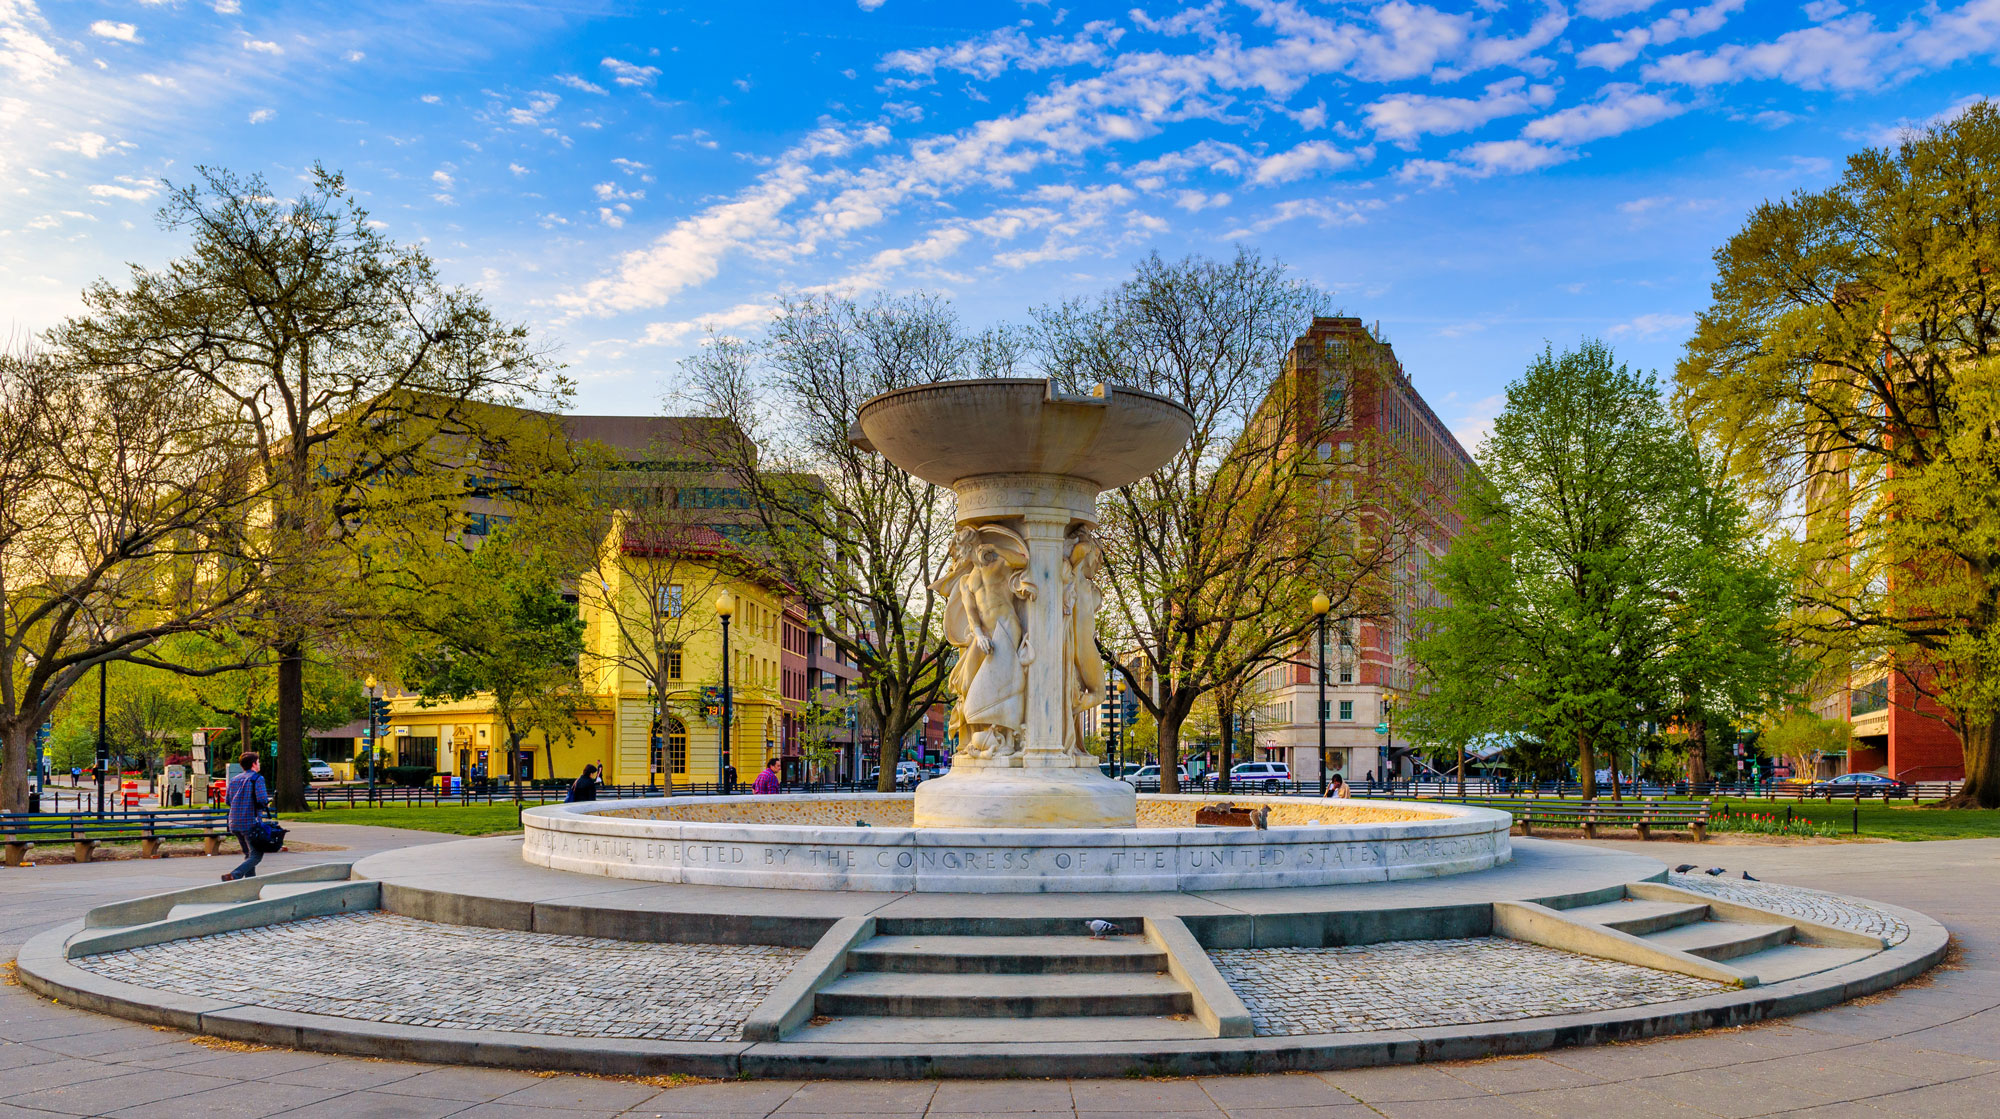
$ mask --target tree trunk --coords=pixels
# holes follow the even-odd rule
[[[1179,794],[1178,772],[1180,753],[1180,732],[1186,715],[1177,705],[1164,707],[1157,719],[1157,750],[1160,780],[1160,789],[1163,794]]]
[[[276,674],[277,726],[277,745],[270,769],[270,785],[274,810],[281,812],[300,812],[306,810],[303,765],[304,650],[302,641],[291,640],[278,647],[279,661]]]
[[[1622,802],[1622,788],[1619,765],[1621,751],[1614,747],[1609,753],[1609,768],[1614,802]]]
[[[1583,798],[1587,800],[1594,799],[1596,795],[1594,755],[1592,745],[1584,731],[1579,729],[1577,736],[1579,756],[1578,766]]]
[[[25,812],[28,806],[29,784],[29,748],[34,730],[33,718],[19,718],[0,726],[0,811]]]
[[[1992,809],[2000,806],[2000,709],[1987,712],[1986,724],[1962,736],[1966,779],[1959,793],[1941,803],[1946,807]]]
[[[251,749],[252,733],[252,720],[250,715],[246,712],[238,714],[236,718],[238,736],[237,751],[239,755]],[[227,759],[222,759],[220,772],[227,774]],[[218,759],[211,758],[212,763]]]
[[[1711,778],[1707,760],[1707,728],[1705,720],[1697,719],[1689,724],[1689,756],[1687,762],[1687,778],[1691,786],[1691,792],[1702,783],[1708,782]]]

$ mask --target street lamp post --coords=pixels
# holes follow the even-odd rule
[[[100,686],[95,771],[97,814],[102,817],[106,810],[105,770],[109,760],[108,745],[106,730],[107,684],[108,662],[100,662]]]
[[[725,795],[733,793],[730,758],[730,740],[733,711],[733,699],[731,685],[730,623],[736,607],[735,597],[725,589],[716,597],[715,610],[721,624],[722,669],[721,673],[722,713],[718,779]]]
[[[369,733],[367,737],[368,769],[368,800],[371,807],[375,804],[377,796],[376,756],[381,734],[385,728],[381,724],[377,693],[378,681],[370,674],[364,679],[369,695]]]
[[[1331,602],[1327,595],[1320,593],[1313,597],[1311,604],[1317,619],[1317,665],[1318,695],[1317,710],[1318,732],[1318,759],[1321,795],[1324,796],[1329,783],[1327,768],[1328,764],[1327,734],[1326,660],[1327,648],[1326,624]]]

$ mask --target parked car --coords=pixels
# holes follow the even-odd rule
[[[1292,780],[1287,762],[1245,762],[1233,766],[1230,771],[1231,787],[1246,790]]]
[[[1122,779],[1139,791],[1159,791],[1161,787],[1161,771],[1159,765],[1144,765],[1128,774]],[[1182,788],[1188,788],[1190,784],[1188,772],[1184,765],[1176,766],[1177,780]]]
[[[335,772],[330,764],[322,760],[311,759],[306,762],[309,780],[314,781],[333,781],[335,777]]]
[[[1903,797],[1909,795],[1909,785],[1879,774],[1862,772],[1845,774],[1811,785],[1810,792],[1814,795],[1822,795],[1828,798],[1862,796]]]

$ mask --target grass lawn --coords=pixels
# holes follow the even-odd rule
[[[1863,799],[1859,808],[1859,834],[1866,837],[1906,840],[1933,840],[2000,837],[2000,810],[1946,810],[1927,806],[1913,807],[1906,801],[1884,803],[1879,800]],[[1773,800],[1726,798],[1718,800],[1715,807],[1729,806],[1734,812],[1784,815],[1788,807],[1798,816],[1835,825],[1840,835],[1850,835],[1855,821],[1854,801]]]
[[[421,806],[331,807],[322,810],[281,814],[281,820],[393,827],[464,835],[481,835],[517,831],[520,827],[517,807],[511,800],[493,804]]]

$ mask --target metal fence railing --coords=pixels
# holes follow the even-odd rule
[[[315,809],[377,805],[434,806],[516,802],[540,804],[565,800],[571,783],[546,781],[512,784],[497,781],[478,786],[462,782],[455,791],[439,785],[408,787],[377,785],[372,793],[366,786],[318,787],[307,790],[307,800]],[[1349,797],[1377,799],[1581,798],[1582,786],[1575,782],[1519,782],[1469,777],[1462,786],[1455,780],[1354,782],[1347,788]],[[1647,799],[1674,797],[1769,800],[1870,799],[1876,794],[1827,793],[1807,785],[1769,784],[1620,782],[1617,796]],[[1235,781],[1227,791],[1212,774],[1184,782],[1182,792],[1202,794],[1279,795],[1319,798],[1325,792],[1319,781]],[[719,782],[662,785],[600,785],[596,797],[603,800],[724,794]],[[873,782],[784,783],[781,792],[876,792]],[[1910,786],[1915,801],[1938,800],[1956,794],[1962,782],[1920,782]],[[1598,797],[1609,799],[1615,794],[1607,782],[1598,784]],[[738,795],[749,793],[749,784],[739,781],[731,791]],[[1141,791],[1158,792],[1157,785],[1147,785]]]

